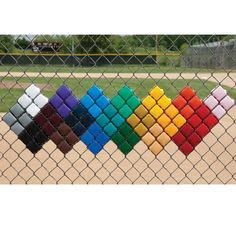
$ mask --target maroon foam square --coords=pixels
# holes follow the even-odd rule
[[[49,117],[56,112],[52,105],[49,103],[45,105],[42,109],[43,110],[41,110],[43,114],[47,117]]]
[[[202,123],[202,119],[196,114],[195,114],[188,119],[188,123],[194,128],[195,128],[201,124]]]
[[[40,112],[40,113],[35,116],[34,120],[38,125],[43,126],[48,120],[44,114]]]
[[[202,104],[199,108],[196,113],[200,116],[199,117],[203,119],[207,117],[211,112],[208,107],[204,104]]]
[[[205,118],[203,122],[207,125],[209,129],[212,129],[218,122],[218,120],[216,116],[212,114],[211,114]]]
[[[181,128],[180,130],[182,134],[186,137],[189,137],[194,131],[193,127],[189,124],[187,123],[185,123]]]
[[[55,144],[59,144],[64,140],[60,133],[57,131],[53,133],[50,137],[50,138]]]
[[[197,129],[196,130],[197,134],[201,137],[202,137],[206,136],[209,131],[210,131],[208,127],[203,123],[204,124],[199,125]]]
[[[200,143],[202,139],[201,138],[198,134],[194,132],[195,133],[192,133],[188,139],[188,142],[194,147],[195,147]]]
[[[179,148],[186,156],[190,154],[194,149],[192,145],[191,145],[187,140],[184,144],[179,147]]]
[[[179,146],[183,144],[186,140],[185,136],[180,132],[177,132],[172,138],[173,142],[174,141],[177,146]]]
[[[73,145],[79,141],[79,139],[75,133],[74,132],[70,132],[66,137],[66,141],[71,145]]]
[[[43,125],[42,128],[42,129],[45,133],[46,134],[49,136],[54,132],[56,131],[53,125],[48,121],[48,122]]]
[[[52,117],[51,115],[49,119],[52,124],[56,127],[58,127],[63,121],[63,120],[58,113],[53,114]]]
[[[63,141],[59,144],[57,146],[60,151],[65,154],[69,152],[72,148],[65,140]]]
[[[189,86],[185,86],[187,87],[184,87],[180,93],[187,101],[191,99],[195,94],[195,91]]]

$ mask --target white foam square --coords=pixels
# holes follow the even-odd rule
[[[38,106],[33,103],[26,109],[27,113],[33,117],[34,117],[38,114],[40,110]]]
[[[40,89],[34,85],[32,83],[32,85],[28,87],[25,91],[27,95],[33,99],[40,93]]]
[[[28,107],[32,102],[32,100],[28,95],[24,94],[18,99],[18,103],[24,108]]]
[[[219,104],[218,100],[216,100],[214,96],[210,95],[204,100],[204,104],[211,110],[212,110]]]
[[[219,101],[223,99],[227,94],[227,91],[220,86],[218,87],[212,91],[213,96]]]
[[[220,103],[224,108],[227,112],[234,104],[235,103],[234,100],[227,95],[224,99],[222,99]]]
[[[225,109],[220,105],[217,106],[217,107],[212,110],[212,113],[219,119],[221,119],[226,113]]]
[[[40,108],[41,108],[48,103],[48,98],[41,94],[40,94],[34,99],[34,103]]]

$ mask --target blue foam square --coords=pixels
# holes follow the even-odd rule
[[[111,123],[110,123],[106,126],[105,126],[104,130],[109,137],[111,137],[117,130],[117,128]]]
[[[102,130],[101,128],[95,121],[88,129],[90,133],[96,137],[98,135],[99,135],[100,132],[101,134]]]
[[[86,130],[86,129],[79,121],[72,129],[77,135],[79,138]]]
[[[79,120],[76,118],[77,117],[72,114],[70,114],[65,118],[65,122],[71,127],[72,127],[77,124]]]
[[[125,120],[120,114],[116,114],[112,119],[113,120],[111,120],[113,124],[117,127],[120,127],[121,125]]]
[[[95,103],[89,110],[89,112],[93,117],[97,118],[102,112],[102,111]]]
[[[71,94],[72,94],[72,92],[70,88],[63,84],[63,85],[59,87],[56,93],[64,100],[65,99]]]
[[[81,104],[80,103],[74,108],[73,112],[78,118],[83,115],[87,113],[88,112],[86,108]]]
[[[109,140],[110,139],[109,136],[108,136],[103,132],[101,133],[96,137],[96,141],[101,145],[104,146]]]
[[[80,122],[87,128],[96,120],[88,113],[87,113],[85,114],[84,115],[80,117]]]
[[[96,103],[101,109],[105,109],[110,103],[109,99],[104,95],[103,95],[97,99]]]
[[[81,141],[82,141],[88,146],[94,141],[94,137],[88,130],[80,137]]]
[[[88,90],[88,92],[87,93],[95,100],[99,98],[103,93],[102,91],[98,86],[94,85]]]
[[[91,152],[96,155],[97,154],[102,150],[102,146],[97,142],[95,141],[88,146],[88,147]]]
[[[87,94],[88,95],[83,96],[80,101],[82,105],[88,109],[94,104],[94,100]]]

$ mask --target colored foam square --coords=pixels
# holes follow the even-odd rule
[[[102,132],[102,129],[101,128],[96,122],[94,123],[90,126],[88,130],[89,130],[89,132],[95,136],[100,135],[98,134]]]
[[[163,114],[163,109],[158,106],[160,105],[156,105],[150,110],[150,114],[156,119],[161,116],[162,112]]]
[[[165,132],[171,137],[175,135],[177,133],[179,129],[172,123],[171,123],[165,128]]]
[[[190,116],[191,118],[191,116],[194,112],[194,110],[188,105],[187,105],[180,111],[181,115],[185,117],[185,119],[188,119]]]
[[[15,122],[11,127],[11,130],[18,136],[24,129],[24,128],[19,122]]]
[[[96,121],[101,127],[105,127],[109,122],[110,121],[105,114],[101,114],[96,120]]]
[[[187,141],[178,148],[186,155],[186,156],[190,154],[194,149],[192,145]]]
[[[38,144],[34,141],[29,142],[31,143],[27,143],[26,147],[33,153],[35,154],[36,153],[41,149],[41,145]]]
[[[137,125],[134,129],[135,132],[141,137],[145,135],[148,131],[148,130],[145,125],[144,125],[141,123]]]
[[[179,95],[179,96],[176,97],[172,102],[173,105],[179,109],[177,110],[181,110],[187,103],[187,101],[183,97]]]
[[[202,137],[206,136],[209,132],[210,131],[208,127],[203,123],[201,124],[200,124],[196,130],[196,133],[201,137]]]
[[[14,117],[18,118],[19,117],[24,113],[24,110],[18,103],[16,104],[12,107],[11,107],[10,111],[14,116]]]
[[[49,117],[56,112],[52,105],[49,103],[45,105],[41,110],[43,114],[47,117]]]
[[[147,97],[142,100],[142,104],[149,110],[156,104],[156,102],[149,94]]]
[[[127,101],[133,94],[132,90],[127,86],[124,86],[124,87],[120,89],[118,93],[123,99]]]
[[[194,128],[195,128],[201,124],[202,123],[202,119],[196,114],[195,114],[188,119],[188,123]]]
[[[64,104],[63,104],[58,108],[58,112],[62,118],[63,118],[67,117],[70,113],[71,111],[69,107],[68,107]]]
[[[48,120],[48,118],[41,112],[39,113],[35,116],[34,120],[38,125],[43,126]]]
[[[120,145],[119,148],[124,154],[128,154],[132,149],[132,146],[126,141]]]
[[[73,145],[79,141],[79,139],[75,134],[75,133],[71,131],[68,135],[67,133],[66,140],[67,141],[69,145]]]
[[[163,128],[165,128],[169,123],[170,125],[171,120],[166,114],[162,114],[158,119],[157,121],[159,125],[160,124],[162,127]]]
[[[18,99],[18,103],[24,108],[27,108],[32,102],[32,100],[28,95],[24,94]]]
[[[14,117],[10,112],[8,113],[7,113],[3,116],[2,120],[9,126],[12,126],[16,121],[15,115]]]
[[[142,141],[148,146],[149,146],[155,141],[155,137],[149,132],[148,132],[142,137]]]
[[[119,110],[120,108],[124,106],[125,102],[118,94],[116,97],[115,97],[111,100],[111,104],[117,109]]]
[[[18,138],[19,136],[19,138],[25,145],[31,142],[32,140],[32,136],[30,136],[26,130],[24,130],[19,134]]]
[[[141,119],[146,115],[148,114],[148,111],[142,104],[136,108],[135,111],[134,111],[137,116]]]
[[[37,106],[33,103],[29,106],[28,106],[26,110],[28,114],[32,116],[33,117],[35,117],[40,111],[39,107]]]
[[[62,136],[66,136],[71,130],[71,128],[65,123],[61,123],[59,127],[57,129]]]
[[[150,94],[157,102],[164,94],[163,88],[162,90],[159,86],[155,86],[150,92]]]
[[[225,109],[220,105],[219,105],[213,109],[212,112],[218,119],[221,119],[226,113]]]
[[[63,120],[58,113],[53,114],[52,117],[51,115],[49,119],[51,123],[51,125],[52,123],[54,127],[58,127],[62,122],[63,124]]]
[[[32,99],[33,99],[40,93],[40,89],[34,85],[33,84],[29,86],[25,91],[26,94]]]
[[[149,130],[154,136],[155,137],[159,136],[163,131],[163,129],[159,124],[155,123]]]
[[[157,142],[155,142],[149,146],[149,150],[155,155],[158,155],[163,149],[163,147],[161,146],[162,145]]]
[[[78,117],[79,117],[88,112],[84,106],[80,103],[73,109],[73,114],[77,116]]]
[[[125,120],[120,114],[116,114],[112,119],[113,120],[111,120],[113,124],[117,127],[121,127],[120,126]]]
[[[84,127],[87,128],[96,120],[88,113],[87,113],[83,115],[82,115],[79,120],[80,120],[80,123],[83,124]]]
[[[180,114],[179,114],[171,121],[179,128],[180,128],[186,123],[186,119]]]
[[[45,123],[42,127],[42,129],[46,135],[51,136],[53,132],[54,133],[56,131],[55,127],[49,122]]]
[[[48,98],[41,94],[40,94],[34,99],[34,103],[40,108],[44,107],[48,102]]]
[[[127,122],[134,128],[135,127],[140,123],[140,119],[133,113],[132,115],[128,117]]]
[[[118,132],[116,133],[112,136],[112,138],[113,142],[118,146],[119,146],[125,142],[125,138],[122,136],[124,135],[122,135]]]
[[[88,146],[92,143],[93,143],[95,139],[93,135],[88,131],[86,131],[83,135],[82,134],[80,138],[82,142],[83,140],[83,144],[84,143]]]
[[[227,96],[222,99],[220,103],[220,104],[227,112],[232,106],[233,108],[234,103],[235,104],[234,100],[227,95]]]
[[[164,147],[170,140],[170,137],[164,132],[157,137],[157,141]]]
[[[157,102],[159,106],[163,109],[165,109],[171,105],[171,99],[170,99],[165,95],[163,95]]]
[[[186,137],[189,137],[194,131],[193,127],[189,124],[187,123],[183,125],[180,130],[182,134]]]
[[[204,101],[204,104],[211,110],[212,110],[219,104],[218,100],[213,96],[212,95],[208,96]]]
[[[104,130],[109,137],[110,137],[115,134],[115,133],[117,130],[116,126],[111,123],[107,124],[104,128]]]
[[[86,95],[82,97],[80,101],[80,102],[84,107],[88,109],[94,104],[94,100],[88,95]]]
[[[79,102],[77,98],[73,95],[70,95],[65,101],[66,105],[71,109],[73,109],[77,106]]]
[[[201,138],[198,134],[194,132],[195,133],[193,133],[189,136],[188,141],[193,147],[195,147],[200,143],[202,139]]]
[[[218,123],[218,119],[212,114],[211,114],[204,119],[204,123],[208,126],[209,129],[211,129]]]
[[[41,146],[47,142],[48,141],[48,137],[45,135],[43,131],[39,131],[34,137],[34,138],[36,142],[37,143]]]
[[[226,90],[224,89],[220,86],[216,88],[212,91],[212,95],[219,101],[221,101],[227,94]]]
[[[94,85],[88,90],[87,94],[88,93],[90,96],[90,97],[94,99],[95,100],[99,98],[103,93],[102,91],[98,86]]]
[[[108,106],[110,102],[108,98],[105,96],[103,95],[96,100],[96,104],[102,109],[104,109]]]
[[[24,113],[21,117],[20,116],[18,120],[20,124],[24,127],[28,126],[32,121],[32,119],[28,114]]]
[[[29,133],[29,135],[33,136],[40,131],[40,129],[38,125],[33,121],[34,122],[32,122],[27,126],[25,130]]]
[[[125,119],[129,117],[133,112],[129,107],[129,106],[125,104],[119,111],[119,114],[123,116]]]
[[[119,131],[124,137],[128,137],[133,131],[133,129],[129,124],[125,122],[126,123],[123,123],[119,129]]]
[[[105,115],[109,118],[111,118],[117,113],[117,109],[111,104],[107,106],[104,111],[103,111]]]
[[[108,136],[103,132],[102,132],[96,137],[96,141],[102,146],[104,146],[109,140],[109,136]]]
[[[65,118],[65,122],[71,127],[72,127],[77,124],[79,120],[78,119],[76,116],[71,113],[72,114],[70,114]]]
[[[187,101],[191,99],[194,95],[195,97],[195,92],[190,86],[186,86],[180,93],[182,97],[186,99]]]
[[[129,98],[127,102],[128,106],[133,110],[137,108],[140,104],[141,103],[140,99],[135,96],[133,96]]]
[[[167,114],[172,120],[179,112],[179,111],[175,106],[171,104],[165,111],[166,116]]]
[[[134,132],[132,132],[128,137],[126,140],[131,146],[133,146],[137,144],[140,140],[140,137]]]
[[[172,139],[175,143],[177,146],[181,146],[186,140],[186,137],[180,132],[176,133],[172,138]]]
[[[191,98],[188,102],[189,105],[195,110],[201,106],[202,102],[202,101],[199,97],[195,95],[195,96]]]
[[[76,134],[79,138],[86,130],[86,129],[79,121],[75,126],[73,126],[72,130],[73,130],[75,134],[76,132]]]
[[[204,104],[202,104],[198,110],[196,112],[198,116],[202,119],[203,119],[208,116],[211,112],[208,107]]]
[[[148,128],[149,128],[154,125],[155,121],[156,122],[154,118],[149,114],[148,114],[142,119],[142,123]]]
[[[95,141],[88,146],[88,147],[91,152],[95,155],[99,153],[102,149],[102,146],[97,142]]]
[[[55,132],[53,132],[50,137],[51,140],[57,145],[63,141],[64,140],[60,133],[57,131]]]
[[[72,148],[65,140],[63,141],[59,144],[57,146],[58,149],[64,154],[68,153]]]
[[[60,97],[64,100],[72,94],[72,92],[70,88],[63,84],[64,85],[60,86],[56,92]]]
[[[97,118],[102,112],[102,110],[95,104],[93,105],[89,108],[89,113],[95,118]]]

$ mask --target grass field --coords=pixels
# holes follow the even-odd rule
[[[170,81],[165,79],[161,80],[143,79],[132,78],[134,79],[108,78],[99,78],[95,80],[88,78],[69,78],[64,80],[65,84],[67,84],[79,98],[85,94],[86,90],[90,87],[95,83],[103,89],[105,94],[110,98],[114,96],[120,88],[126,84],[131,87],[139,98],[145,97],[150,89],[157,84],[163,89],[170,98],[173,98],[178,95],[179,91],[187,84],[193,87],[201,98],[205,98],[209,93],[217,84],[213,82],[202,80],[189,80],[187,81],[183,79],[173,80]],[[43,90],[43,94],[45,94],[49,98],[55,91],[63,82],[63,80],[59,78],[29,78],[17,78],[17,83],[33,83],[49,85],[51,89]],[[23,94],[24,90],[16,88],[12,89],[8,89],[2,88],[0,91],[0,100],[2,101],[0,104],[0,111],[3,112],[8,111],[9,107],[13,105],[19,97]],[[225,86],[231,96],[236,100],[236,90]],[[15,82],[15,79],[12,77],[8,77],[1,81],[11,81]]]

